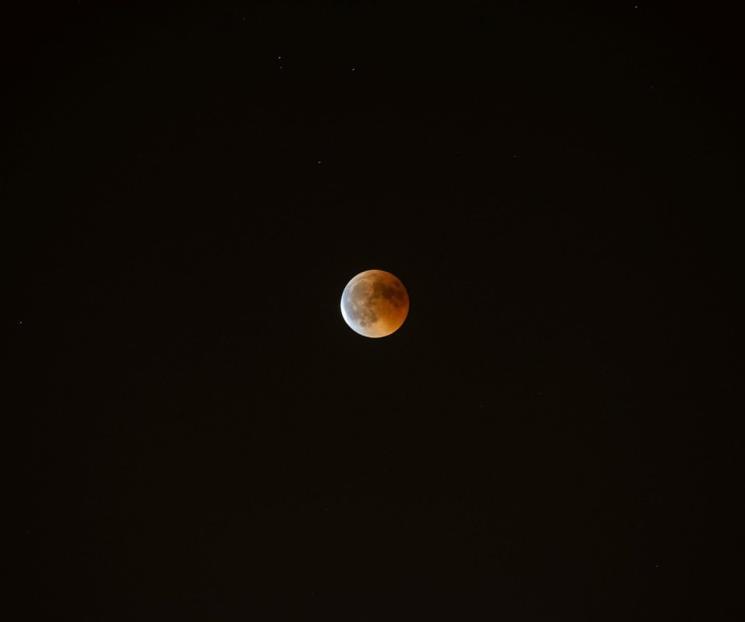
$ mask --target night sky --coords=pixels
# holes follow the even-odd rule
[[[741,526],[739,399],[733,302],[743,280],[735,270],[742,235],[733,215],[744,205],[739,21],[708,6],[640,2],[553,3],[460,1],[451,3],[287,2],[202,3],[169,10],[138,3],[67,1],[25,7],[0,18],[4,112],[0,166],[10,361],[6,440],[21,454],[9,473],[22,499],[9,510],[23,555],[14,568],[28,620],[401,620],[616,621],[737,619],[743,573],[732,535]],[[352,276],[371,267],[391,271],[407,286],[412,305],[406,324],[390,338],[364,339],[345,326],[339,310],[341,291]]]

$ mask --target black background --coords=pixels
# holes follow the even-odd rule
[[[11,274],[8,327],[20,407],[12,407],[10,441],[23,452],[12,472],[24,495],[15,540],[21,544],[24,609],[30,619],[121,620],[419,619],[482,620],[734,620],[742,574],[733,568],[741,486],[731,478],[741,443],[735,432],[734,299],[739,230],[732,215],[742,204],[741,102],[737,21],[709,7],[626,2],[580,3],[451,3],[217,3],[166,8],[126,3],[61,2],[5,13],[2,22],[5,115],[0,190]],[[410,289],[411,313],[402,330],[387,339],[365,340],[346,328],[339,312],[339,296],[349,278],[368,267],[390,270]]]

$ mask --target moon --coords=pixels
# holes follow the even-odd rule
[[[348,326],[358,334],[371,338],[385,337],[397,331],[405,321],[409,310],[409,299],[407,291],[399,279],[391,273],[382,270],[372,269],[360,273],[353,277],[344,288],[341,299],[341,313]]]

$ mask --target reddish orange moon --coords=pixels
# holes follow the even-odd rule
[[[409,299],[407,290],[395,275],[382,270],[371,269],[360,273],[353,277],[344,288],[341,299],[341,313],[348,326],[357,333],[365,337],[378,338],[390,335],[398,330],[406,319],[409,309]]]

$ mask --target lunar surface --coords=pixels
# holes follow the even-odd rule
[[[409,308],[409,299],[406,289],[398,278],[389,272],[378,270],[368,270],[353,277],[344,289],[341,300],[341,312],[345,321],[355,332],[366,337],[375,338],[388,336],[400,328],[407,316]]]

